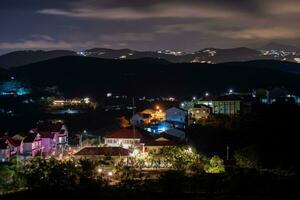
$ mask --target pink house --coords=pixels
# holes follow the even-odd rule
[[[19,155],[23,150],[23,142],[18,140],[15,140],[8,136],[6,136],[0,139],[0,161],[4,162],[9,160],[12,156]]]
[[[39,122],[36,129],[33,129],[33,131],[40,134],[42,139],[42,144],[45,150],[45,152],[47,152],[66,149],[66,147],[68,144],[68,131],[66,127],[63,123],[59,122],[55,123],[49,122]]]
[[[2,138],[0,140],[0,160],[1,162],[5,162],[9,160],[10,158],[10,151],[9,146],[6,139]]]

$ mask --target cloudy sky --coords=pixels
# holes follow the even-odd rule
[[[269,42],[274,41],[300,46],[300,0],[295,0],[0,0],[0,7],[0,54],[20,49],[72,49],[77,50],[95,47],[118,48],[128,48],[140,50],[175,49],[189,52],[209,47],[227,48],[241,46],[257,47]]]

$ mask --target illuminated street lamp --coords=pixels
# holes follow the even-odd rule
[[[102,173],[103,170],[100,168],[98,169],[98,173]]]
[[[193,100],[196,100],[196,97],[194,95]]]
[[[233,89],[229,89],[229,94],[232,94],[233,93]]]
[[[207,92],[206,91],[205,96],[209,96],[209,93]]]
[[[114,173],[110,171],[109,173],[108,171],[108,176],[112,176],[113,174]]]

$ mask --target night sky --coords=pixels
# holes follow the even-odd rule
[[[226,48],[239,46],[258,47],[273,41],[300,46],[300,0],[190,0],[81,0],[0,0],[0,54],[20,49],[70,49],[79,50],[93,47],[116,48],[129,48],[139,50],[147,50],[168,49],[183,50],[189,52],[208,47]]]

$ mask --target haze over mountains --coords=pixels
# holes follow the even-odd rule
[[[61,50],[45,51],[39,50],[35,51],[31,50],[17,51],[6,54],[0,56],[0,68],[7,68],[25,65],[37,62],[65,56],[84,56],[101,58],[112,59],[128,59],[151,58],[157,58],[166,60],[170,62],[177,63],[210,63],[212,64],[230,62],[237,62],[257,60],[276,60],[294,62],[300,63],[300,48],[273,42],[257,49],[253,49],[242,47],[229,49],[207,48],[191,53],[187,53],[179,51],[166,50],[150,51],[139,51],[128,49],[119,49],[97,48],[89,49],[78,52],[66,50]]]

